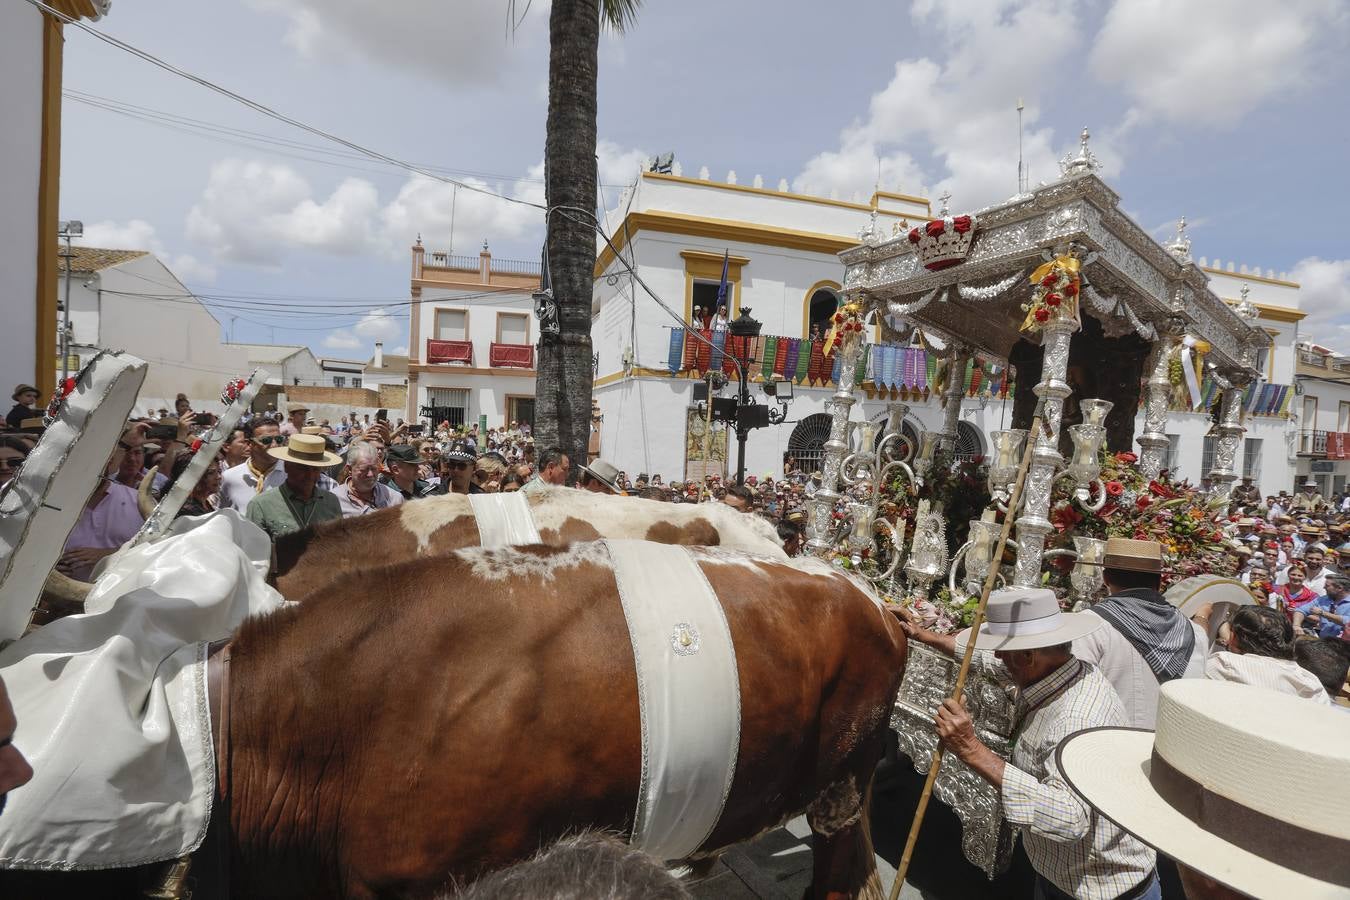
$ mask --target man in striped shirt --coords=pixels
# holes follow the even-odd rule
[[[921,627],[911,618],[904,620],[906,634],[955,657],[972,638],[977,643],[973,666],[1016,686],[1017,700],[1011,758],[1006,762],[978,739],[967,710],[948,699],[936,714],[938,736],[952,753],[1000,792],[1007,820],[1020,827],[1024,846],[1037,875],[1036,900],[1140,898],[1160,900],[1161,891],[1155,871],[1156,853],[1093,811],[1068,787],[1055,764],[1055,748],[1070,734],[1084,729],[1129,724],[1116,690],[1093,665],[1072,656],[1071,641],[1104,625],[1097,616],[1061,612],[1054,593],[1043,589],[1013,588],[992,593],[979,634],[940,635]]]

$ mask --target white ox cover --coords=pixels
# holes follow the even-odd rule
[[[740,737],[740,706],[738,671],[731,636],[722,606],[688,547],[612,539],[607,543],[629,630],[636,666],[642,732],[642,772],[632,844],[662,860],[678,860],[689,856],[707,840],[720,816],[735,773]]]
[[[6,683],[19,722],[13,743],[29,758],[35,773],[32,782],[11,792],[0,825],[0,868],[87,869],[130,866],[178,857],[195,849],[203,840],[212,804],[215,778],[205,671],[206,642],[228,637],[247,615],[278,608],[282,598],[263,581],[271,551],[266,534],[231,510],[175,522],[166,538],[128,550],[100,577],[87,599],[87,613],[55,621],[0,651],[0,675]]]
[[[496,549],[508,546],[540,543],[540,536],[524,492],[516,492],[468,495],[480,537],[480,546],[486,549]]]

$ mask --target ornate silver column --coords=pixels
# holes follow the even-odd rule
[[[1240,425],[1242,388],[1235,383],[1224,387],[1221,394],[1220,424],[1214,427],[1216,442],[1213,466],[1208,474],[1212,487],[1212,496],[1228,496],[1238,476],[1235,470],[1235,461],[1240,438],[1245,429]]]
[[[1170,442],[1164,432],[1172,387],[1169,375],[1169,355],[1170,345],[1166,338],[1161,337],[1155,346],[1149,377],[1145,388],[1144,431],[1137,440],[1141,449],[1138,467],[1141,473],[1150,480],[1156,479],[1164,466]]]
[[[971,355],[970,347],[960,344],[953,344],[949,352],[948,378],[943,392],[944,414],[944,423],[939,445],[949,450],[954,450],[957,442],[957,429],[965,387],[964,371]]]
[[[1024,486],[1021,514],[1016,521],[1017,556],[1014,580],[1015,586],[1028,587],[1039,585],[1046,536],[1053,529],[1048,514],[1054,477],[1063,460],[1058,450],[1063,402],[1073,391],[1066,381],[1071,336],[1079,327],[1076,321],[1057,318],[1045,324],[1042,331],[1043,363],[1043,379],[1032,391],[1044,401],[1042,430],[1031,437],[1035,442],[1031,464]]]
[[[842,340],[838,349],[841,361],[840,376],[836,391],[827,404],[832,419],[830,437],[823,447],[825,454],[822,466],[822,482],[809,503],[810,508],[807,525],[807,549],[811,554],[822,555],[832,549],[835,530],[833,513],[840,496],[838,489],[842,462],[849,452],[848,439],[848,423],[852,406],[856,401],[854,394],[858,358],[863,345],[861,340]]]

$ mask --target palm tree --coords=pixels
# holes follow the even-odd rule
[[[550,15],[549,93],[545,153],[546,206],[552,211],[547,217],[545,259],[549,283],[558,305],[560,329],[556,336],[541,335],[537,362],[535,434],[540,447],[559,446],[577,463],[585,463],[590,434],[593,378],[591,328],[591,311],[596,250],[595,210],[597,194],[596,166],[598,41],[602,24],[622,33],[632,22],[642,0],[553,0]]]

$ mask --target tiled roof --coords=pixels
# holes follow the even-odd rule
[[[139,250],[126,250],[71,246],[70,270],[74,272],[95,272],[147,255],[147,251]],[[57,261],[58,271],[64,271],[66,264],[65,257],[58,256]],[[60,252],[64,254],[64,246]]]

